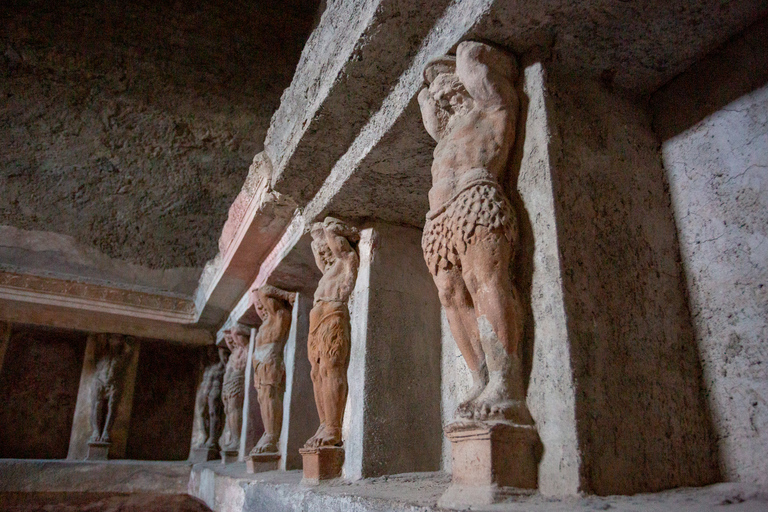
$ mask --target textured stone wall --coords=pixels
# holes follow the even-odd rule
[[[14,324],[0,378],[0,458],[33,458],[54,459],[66,457],[77,397],[80,372],[83,361],[86,335],[81,333],[18,325]]]
[[[188,455],[192,431],[199,352],[201,349],[143,339],[140,353],[133,396],[133,406],[128,434],[125,458],[140,460],[185,460]]]
[[[710,422],[702,392],[701,369],[687,305],[671,203],[658,150],[658,141],[650,126],[650,116],[645,109],[591,80],[551,73],[547,82],[552,130],[551,158],[557,234],[575,394],[577,437],[582,459],[582,489],[600,494],[629,494],[678,486],[710,484],[718,478]]]
[[[240,189],[253,155],[261,149],[271,115],[277,108],[282,91],[290,82],[304,42],[314,21],[318,0],[264,1],[253,3],[215,1],[159,2],[101,0],[93,2],[3,2],[0,6],[0,166],[0,223],[28,230],[44,230],[68,234],[114,258],[158,268],[199,267],[216,254],[216,242],[230,204]]]
[[[768,485],[768,344],[768,166],[768,84],[749,92],[743,86],[757,76],[768,82],[764,65],[768,60],[768,35],[762,35],[760,47],[750,44],[755,38],[748,35],[745,41],[739,41],[721,53],[732,57],[727,64],[733,73],[725,76],[702,73],[707,65],[724,64],[721,59],[707,62],[667,89],[657,105],[661,109],[678,101],[721,107],[699,121],[698,116],[670,120],[659,115],[659,130],[669,136],[663,145],[663,157],[673,200],[695,331],[703,366],[708,399],[716,430],[721,469],[726,479]],[[730,102],[734,90],[745,94]],[[735,51],[740,48],[757,50],[753,52]]]

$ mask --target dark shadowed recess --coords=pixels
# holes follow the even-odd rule
[[[64,459],[67,454],[77,397],[87,335],[79,332],[19,325],[14,325],[11,334],[10,343],[0,374],[0,402],[4,405],[0,410],[0,458],[19,458]]]
[[[126,458],[140,460],[185,460],[189,454],[195,401],[195,391],[201,348],[192,347],[151,340],[143,340],[141,346],[127,443]]]

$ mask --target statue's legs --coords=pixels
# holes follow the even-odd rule
[[[90,423],[92,434],[89,440],[95,442],[100,440],[101,430],[101,425],[103,425],[104,413],[104,399],[103,399],[100,386],[94,385],[91,389],[90,398],[92,406],[91,407]]]
[[[258,386],[257,390],[262,420],[265,431],[251,453],[270,453],[278,451],[278,443],[282,427],[283,399],[283,392],[278,385],[266,384]]]
[[[320,392],[324,417],[324,426],[305,446],[340,446],[342,442],[342,434],[341,429],[348,390],[347,375],[350,351],[350,321],[349,314],[346,304],[338,303],[325,303],[320,324],[314,332],[317,344],[319,356],[318,372],[320,377],[321,387]]]
[[[101,442],[110,442],[110,435],[109,433],[114,420],[115,411],[117,406],[118,397],[114,390],[110,390],[107,394],[106,403],[106,410],[107,410],[103,428],[100,439]]]
[[[473,402],[470,408],[471,416],[477,419],[510,419],[523,423],[532,422],[526,407],[519,350],[523,327],[522,309],[509,272],[509,265],[514,250],[501,229],[490,230],[483,226],[477,226],[472,240],[462,256],[462,276],[474,303],[481,346],[484,352],[489,374],[489,382],[485,389]]]
[[[206,412],[205,410],[204,416],[206,427],[206,432],[207,438],[204,446],[209,448],[218,449],[218,439],[221,434],[221,420],[222,404],[220,398],[212,393],[207,398]]]
[[[316,432],[305,444],[306,447],[314,446],[317,438],[322,435],[326,425],[326,419],[325,406],[323,396],[324,385],[320,362],[321,356],[320,351],[321,337],[317,331],[323,316],[323,303],[314,306],[310,314],[310,332],[308,336],[308,356],[311,367],[311,378],[313,385],[313,392],[320,423]]]
[[[473,381],[472,387],[462,403],[458,407],[457,412],[459,416],[466,417],[470,416],[469,405],[485,388],[488,382],[488,375],[485,359],[485,355],[480,344],[480,340],[474,305],[459,267],[451,265],[448,269],[441,268],[433,278],[436,285],[441,303],[444,307],[452,335],[470,370]]]

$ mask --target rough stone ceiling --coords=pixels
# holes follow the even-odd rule
[[[318,15],[319,0],[205,1],[106,0],[49,2],[49,0],[1,2],[0,8],[0,225],[65,234],[114,258],[155,268],[200,267],[217,252],[217,240],[229,207],[241,187],[253,155],[259,152],[272,114],[278,106],[281,93],[290,82],[304,43]]]
[[[521,55],[531,52],[551,61],[571,73],[599,80],[623,93],[643,99],[700,59],[768,13],[768,0],[652,0],[641,2],[619,0],[571,1],[497,0],[487,14],[462,38],[488,41]],[[435,144],[424,131],[417,103],[412,101],[383,138],[365,157],[356,171],[321,213],[356,219],[372,218],[422,227],[428,207],[427,193],[431,185],[431,156]]]

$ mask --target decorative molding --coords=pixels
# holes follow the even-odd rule
[[[54,277],[48,277],[0,270],[0,299],[19,301],[90,310],[127,316],[160,320],[177,323],[194,323],[198,317],[192,298],[182,298],[173,296],[68,280]]]

